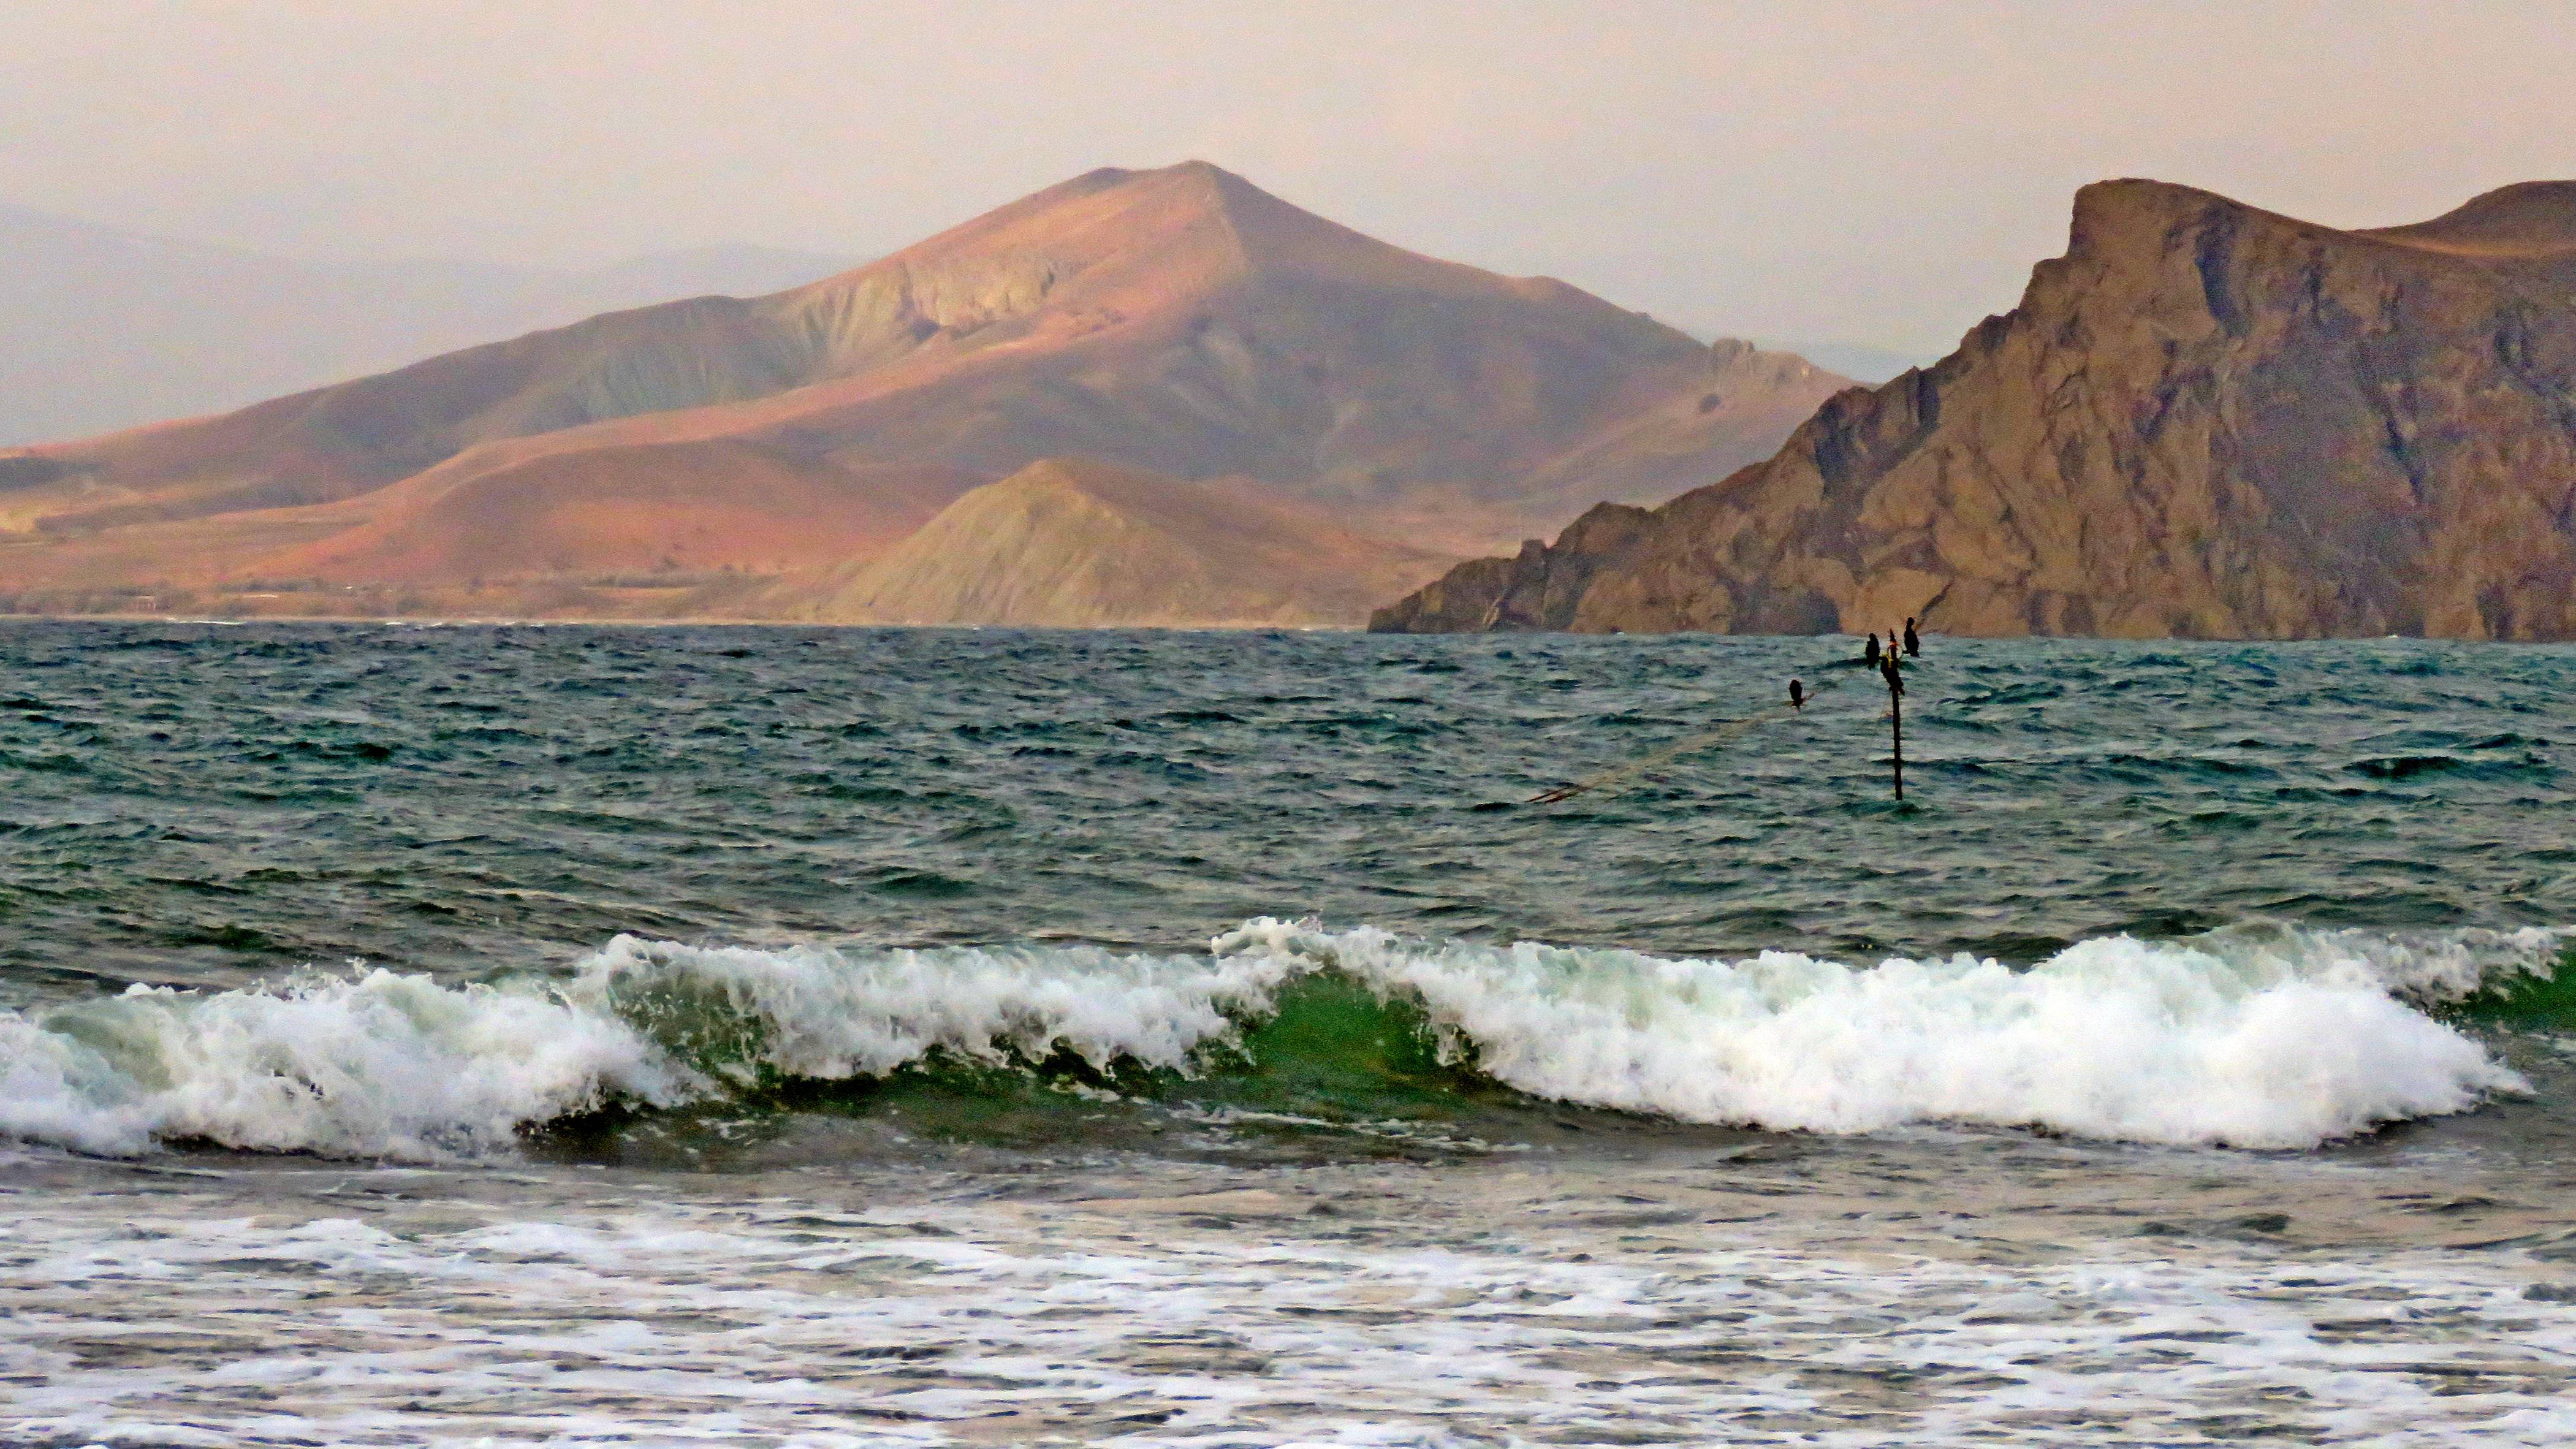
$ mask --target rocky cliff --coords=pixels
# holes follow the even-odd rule
[[[2376,231],[2335,231],[2180,186],[2128,179],[2079,192],[2067,254],[2038,266],[2018,307],[1973,329],[1956,352],[1931,368],[1833,397],[1772,457],[1642,515],[1596,511],[1550,545],[1469,564],[1376,615],[1379,630],[1859,632],[1918,616],[1947,633],[2278,638],[2390,634],[2528,640],[2576,638],[2576,182],[2529,183],[2488,194],[2433,222]]]

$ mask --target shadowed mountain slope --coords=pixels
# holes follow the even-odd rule
[[[812,578],[786,580],[757,610],[766,615],[837,623],[1209,627],[1262,625],[1351,627],[1364,622],[1371,607],[1437,574],[1456,558],[1355,533],[1324,508],[1285,500],[1245,480],[1190,482],[1082,460],[1045,460],[969,492],[883,557]]]
[[[2039,265],[2017,309],[1983,323],[1937,366],[1832,399],[1773,458],[1648,512],[1605,508],[1517,558],[1474,561],[1375,617],[1382,629],[1801,632],[1886,629],[1911,614],[1948,633],[2280,638],[2391,633],[2522,640],[2576,638],[2576,182],[2510,186],[2424,224],[2355,233],[2311,225],[2178,185],[2117,180],[2078,193],[2067,255]]]
[[[600,499],[649,511],[665,458],[712,490],[708,446],[755,460],[694,551],[710,568],[796,567],[771,540],[813,532],[811,500],[840,496],[876,518],[824,533],[875,538],[1035,459],[1076,454],[1183,478],[1241,477],[1281,493],[1416,518],[1431,545],[1465,549],[1561,522],[1598,498],[1654,499],[1764,454],[1842,381],[1793,358],[1727,342],[1711,347],[1556,281],[1502,277],[1410,254],[1303,212],[1214,167],[1193,162],[1152,172],[1100,170],[1023,199],[866,267],[769,297],[697,299],[613,314],[227,414],[46,447],[0,466],[0,557],[28,583],[216,588],[254,576],[356,588],[417,573],[423,559],[497,578],[533,560],[564,560],[552,583],[586,568],[654,568],[672,528],[621,524],[634,546],[515,535],[598,520]],[[415,547],[424,528],[455,540],[512,533],[507,558]],[[892,497],[865,497],[888,476],[904,480]]]

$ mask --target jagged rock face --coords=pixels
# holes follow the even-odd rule
[[[2435,222],[2375,232],[2336,232],[2173,185],[2121,180],[2079,193],[2068,254],[2039,266],[2018,308],[1982,324],[1936,367],[1832,398],[1773,459],[1673,500],[1612,549],[1580,528],[1515,560],[1474,561],[1376,618],[1383,629],[1781,632],[1886,629],[1910,614],[1951,633],[2274,638],[2389,634],[2533,640],[2576,637],[2576,183],[2534,183],[2490,194]]]
[[[1562,629],[1600,566],[1621,556],[1639,541],[1653,517],[1645,508],[1605,503],[1595,507],[1569,526],[1552,548],[1535,539],[1526,541],[1517,557],[1471,560],[1391,606],[1375,611],[1369,627],[1378,632],[1508,631]]]

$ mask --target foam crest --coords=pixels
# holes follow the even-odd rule
[[[1038,1061],[1065,1051],[1102,1070],[1120,1062],[1188,1071],[1201,1047],[1233,1036],[1239,1019],[1268,1015],[1277,987],[1309,967],[1288,956],[1167,957],[1117,954],[1091,947],[846,952],[832,949],[701,948],[620,935],[584,964],[565,997],[596,1013],[630,1021],[702,1065],[738,1076],[747,1068],[812,1079],[880,1077],[938,1052],[993,1065]]]
[[[1849,1134],[1926,1121],[2048,1128],[2103,1139],[2270,1148],[2309,1147],[2390,1121],[2467,1110],[2487,1092],[2521,1090],[2524,1083],[2471,1040],[2390,995],[2390,971],[2406,963],[2392,942],[2373,959],[2313,932],[2232,951],[2226,942],[2152,944],[2121,936],[2084,941],[2027,972],[1966,956],[1930,961],[1894,959],[1863,968],[1778,950],[1737,962],[1663,959],[1620,950],[1424,945],[1371,929],[1337,933],[1260,919],[1214,941],[1217,952],[1299,960],[1350,974],[1384,994],[1418,997],[1449,1055],[1531,1095],[1692,1120]]]
[[[2384,933],[2353,929],[2322,930],[2275,924],[2253,924],[2223,928],[2201,939],[2205,948],[2245,970],[2282,980],[2355,974],[2407,1000],[2436,1005],[2457,1003],[2515,977],[2552,978],[2560,955],[2576,937],[2576,931],[2542,927]]]
[[[565,975],[459,987],[377,969],[216,994],[148,988],[34,1015],[0,1011],[0,1133],[109,1154],[198,1139],[246,1149],[417,1159],[506,1151],[521,1129],[616,1102],[665,1107],[787,1079],[879,1078],[937,1059],[1029,1068],[1056,1059],[1194,1074],[1278,1011],[1281,990],[1301,977],[1337,971],[1385,1000],[1417,1003],[1444,1057],[1539,1098],[1701,1121],[1850,1134],[1924,1121],[2043,1127],[2085,1136],[2159,1143],[2301,1148],[2401,1119],[2460,1111],[2523,1083],[2475,1042],[2408,1003],[2463,998],[2500,972],[2547,972],[2556,932],[2490,933],[2407,940],[2347,932],[2232,930],[2181,943],[2091,939],[2026,972],[1969,956],[1857,966],[1780,950],[1737,961],[1668,959],[1619,950],[1433,943],[1260,919],[1217,938],[1206,956],[1160,956],[1071,947],[873,951],[696,947],[620,935]]]
[[[236,1148],[421,1160],[505,1151],[520,1129],[620,1101],[667,1107],[773,1078],[842,1079],[885,1076],[937,1054],[1001,1067],[1070,1054],[1101,1070],[1124,1064],[1190,1071],[1203,1047],[1233,1039],[1240,1021],[1268,1016],[1277,986],[1309,967],[1286,958],[1122,956],[1094,948],[858,952],[695,947],[619,935],[564,980],[453,987],[385,971],[302,979],[274,989],[204,993],[137,987],[120,996],[31,1017],[0,1011],[0,1133],[113,1155],[144,1152],[157,1142],[205,1140]]]
[[[614,1097],[668,1105],[689,1093],[691,1079],[630,1028],[531,991],[481,986],[447,987],[425,977],[375,970],[344,977],[303,979],[272,989],[202,993],[136,986],[120,996],[51,1011],[40,1020],[0,1012],[0,1131],[95,1152],[133,1154],[158,1141],[206,1140],[237,1148],[412,1159],[488,1153],[509,1143],[520,1126],[598,1107]]]

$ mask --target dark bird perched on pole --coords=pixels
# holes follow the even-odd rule
[[[1881,644],[1874,630],[1867,635],[1863,657],[1863,663],[1874,666],[1880,664],[1881,654]]]
[[[1903,634],[1903,643],[1906,655],[1919,657],[1922,649],[1914,618],[1910,616],[1906,619]]]
[[[1805,700],[1804,686],[1800,679],[1793,677],[1788,684],[1788,697],[1793,709],[1802,711]]]

